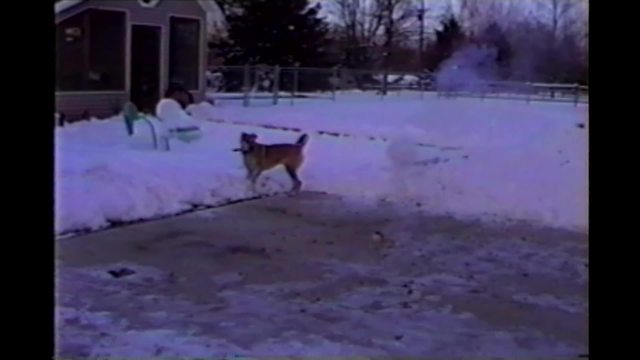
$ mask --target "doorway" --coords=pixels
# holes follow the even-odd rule
[[[160,98],[160,84],[161,80],[160,73],[161,65],[160,61],[161,57],[161,26],[133,24],[131,28],[131,69],[130,80],[131,78],[130,100],[137,106],[139,110],[148,113],[153,113],[155,109],[156,104]]]

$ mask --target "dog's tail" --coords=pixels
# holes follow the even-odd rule
[[[306,134],[304,134],[299,137],[300,138],[296,141],[296,145],[303,147],[305,146],[308,140],[308,135]]]

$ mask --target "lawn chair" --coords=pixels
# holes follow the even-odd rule
[[[164,142],[166,151],[170,151],[170,147],[169,138],[163,130],[164,129],[158,129],[151,120],[144,115],[139,113],[137,107],[132,102],[128,102],[124,105],[123,112],[124,120],[128,135],[131,136],[134,134],[134,126],[135,122],[139,121],[143,121],[149,126],[152,136],[154,149],[158,149],[158,138]]]
[[[156,107],[156,116],[158,119],[168,130],[167,132],[171,138],[175,138],[183,142],[187,143],[195,141],[202,137],[202,132],[199,126],[188,122],[184,123],[180,120],[184,113],[184,112],[180,107],[179,103],[171,99],[162,99]]]
[[[186,143],[192,142],[197,140],[202,137],[202,133],[199,127],[182,127],[180,128],[172,129],[168,132],[172,135],[171,136],[176,138]]]

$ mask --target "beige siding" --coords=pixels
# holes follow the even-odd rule
[[[122,106],[129,98],[128,93],[88,93],[86,94],[56,94],[56,110],[65,114],[67,121],[73,121],[80,120],[83,114],[87,111],[91,116],[100,117],[108,117],[117,113],[121,110]]]

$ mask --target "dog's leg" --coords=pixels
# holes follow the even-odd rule
[[[257,190],[256,186],[257,180],[261,173],[261,171],[259,170],[253,170],[250,175],[250,179],[252,192],[256,194],[258,193]]]
[[[297,175],[297,171],[296,167],[289,165],[285,165],[285,169],[290,177],[293,183],[293,185],[291,191],[292,193],[296,193],[299,192],[301,187],[302,183],[298,177]]]
[[[247,166],[246,169],[246,177],[247,192],[251,193],[252,191],[253,193],[252,181],[251,183],[252,177],[252,173],[253,173],[250,167]]]

